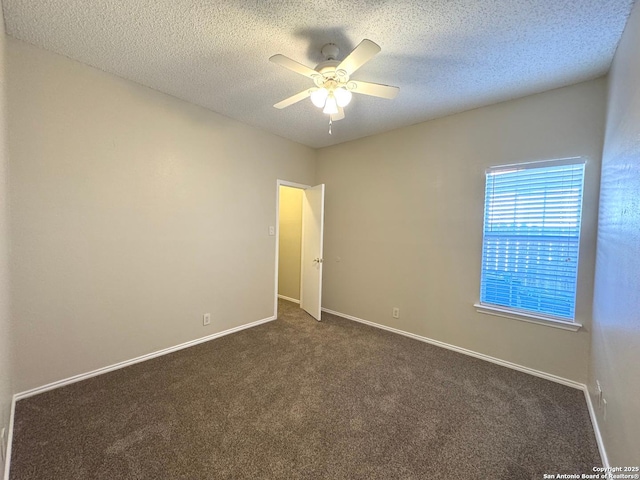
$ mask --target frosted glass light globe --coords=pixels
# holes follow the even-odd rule
[[[321,108],[325,106],[326,101],[329,94],[328,90],[325,88],[320,88],[312,93],[310,97],[312,102],[316,107]]]
[[[346,107],[350,102],[352,97],[352,93],[348,90],[342,87],[340,87],[334,91],[334,95],[338,106],[341,107]]]
[[[338,112],[338,106],[336,101],[336,97],[331,93],[330,92],[327,98],[323,112],[323,113],[328,114],[337,114]]]

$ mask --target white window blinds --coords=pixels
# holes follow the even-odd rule
[[[574,320],[584,172],[585,164],[575,163],[540,162],[518,166],[489,169],[486,174],[484,230],[480,302],[484,304],[511,308],[516,310],[554,317],[564,320]]]

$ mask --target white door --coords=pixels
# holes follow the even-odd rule
[[[300,304],[302,308],[319,321],[321,317],[321,301],[322,279],[323,253],[324,205],[324,183],[304,190],[302,216],[301,281]]]

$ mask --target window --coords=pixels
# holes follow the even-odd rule
[[[480,300],[478,307],[489,306],[503,312],[511,312],[544,320],[574,322],[584,173],[584,162],[575,159],[490,168],[486,173],[485,207]]]

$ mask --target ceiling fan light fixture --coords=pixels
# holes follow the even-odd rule
[[[338,107],[346,107],[350,102],[352,98],[352,93],[346,89],[341,87],[334,90],[334,94]]]
[[[326,102],[324,106],[323,113],[328,114],[337,114],[338,112],[338,105],[335,97],[331,91],[327,97]]]
[[[391,86],[361,81],[350,80],[351,76],[381,50],[379,46],[370,40],[364,39],[341,61],[337,60],[339,51],[337,46],[333,44],[326,44],[321,51],[326,60],[316,65],[315,69],[302,64],[281,54],[272,55],[269,60],[314,81],[314,86],[275,104],[275,108],[282,109],[310,97],[313,105],[328,115],[331,134],[331,122],[345,119],[345,107],[350,104],[353,92],[374,97],[393,99],[397,95],[399,88]]]
[[[329,94],[328,90],[325,88],[320,88],[311,94],[311,100],[314,105],[318,108],[324,108],[327,98]]]

